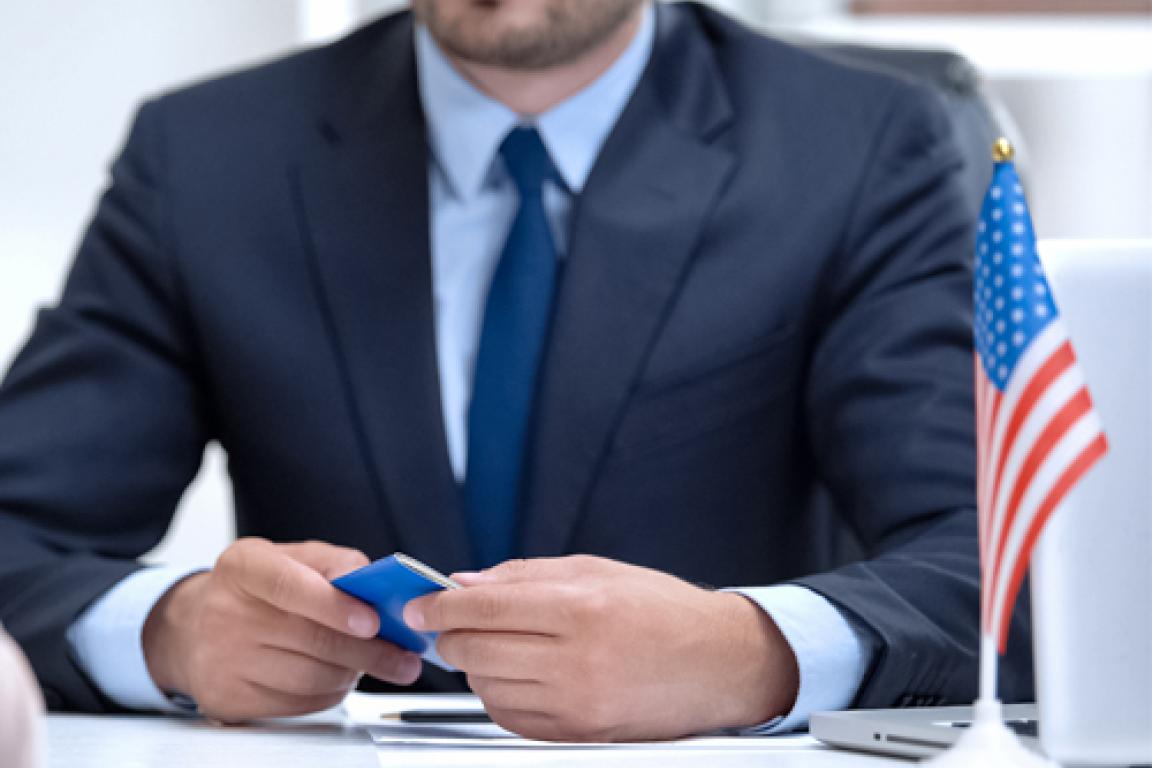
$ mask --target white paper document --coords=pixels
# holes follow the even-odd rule
[[[591,750],[744,750],[748,751],[794,749],[810,749],[818,743],[806,734],[791,734],[779,736],[703,736],[671,741],[623,743],[564,743],[537,741],[522,738],[492,723],[409,723],[398,720],[400,712],[415,710],[434,711],[483,710],[477,697],[469,695],[377,695],[353,693],[343,702],[346,715],[353,724],[366,728],[377,747],[407,749],[423,747],[440,749]]]

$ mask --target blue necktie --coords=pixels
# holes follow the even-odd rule
[[[535,128],[521,126],[513,129],[499,148],[507,169],[519,192],[520,204],[488,292],[468,416],[467,466],[464,486],[465,512],[478,566],[489,567],[515,555],[525,454],[539,366],[549,327],[557,270],[556,252],[543,202],[542,187],[545,180],[562,183]]]

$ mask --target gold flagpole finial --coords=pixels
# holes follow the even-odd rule
[[[1000,163],[1012,161],[1014,157],[1014,148],[1010,141],[1004,137],[1000,137],[994,142],[992,154],[995,162]]]

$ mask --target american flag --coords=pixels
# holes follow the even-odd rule
[[[1107,452],[1107,441],[1038,257],[1035,236],[1020,182],[1009,156],[996,163],[992,182],[983,204],[978,229],[975,284],[976,392],[979,526],[982,579],[982,633],[995,641],[1001,653],[1005,650],[1010,615],[1034,545],[1045,523],[1072,487]]]

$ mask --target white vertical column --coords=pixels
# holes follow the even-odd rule
[[[352,29],[359,20],[360,10],[358,0],[298,0],[298,24],[301,41],[307,43],[317,43],[333,39]]]

